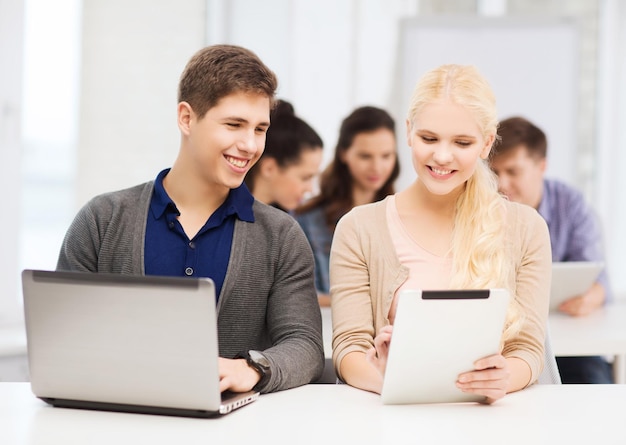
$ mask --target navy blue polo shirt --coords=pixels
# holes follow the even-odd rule
[[[146,275],[209,277],[214,281],[218,298],[224,281],[230,256],[235,222],[237,218],[249,222],[255,222],[252,207],[254,199],[244,184],[235,189],[231,189],[224,203],[212,214],[204,225],[192,239],[188,238],[177,218],[180,214],[175,204],[167,194],[163,186],[163,179],[171,169],[165,169],[158,174],[154,184],[154,192],[151,200],[146,229],[144,265]]]

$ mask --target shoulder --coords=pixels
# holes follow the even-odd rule
[[[121,190],[101,194],[94,197],[86,204],[91,207],[112,206],[120,207],[118,206],[131,205],[136,206],[139,200],[149,198],[152,194],[154,184],[152,180],[151,181]]]
[[[557,203],[570,203],[574,202],[579,203],[584,203],[584,197],[582,192],[576,188],[559,180],[549,179],[544,179],[544,192],[548,199]]]
[[[576,188],[558,180],[544,180],[544,196],[545,204],[543,201],[540,206],[540,212],[548,221],[555,220],[575,220],[590,217],[593,212],[591,207],[587,202],[582,192]]]
[[[382,215],[384,216],[386,211],[386,207],[391,197],[386,197],[385,199],[372,203],[361,205],[354,207],[347,213],[341,219],[346,219],[359,220],[363,218],[375,218]],[[371,221],[370,219],[367,221]]]
[[[291,227],[299,227],[294,218],[289,213],[269,205],[263,203],[255,199],[253,206],[253,210],[255,223],[254,225],[264,230],[268,230],[272,232],[280,232],[288,229]]]
[[[339,220],[335,233],[342,230],[350,230],[357,231],[364,234],[378,234],[386,225],[386,209],[390,198],[388,197],[383,200],[354,207]]]
[[[582,193],[576,188],[560,180],[554,179],[549,179],[545,178],[544,181],[544,186],[547,190],[556,194],[571,195],[582,195]]]
[[[292,258],[299,255],[301,260],[306,260],[301,255],[305,251],[311,252],[309,243],[303,230],[291,215],[284,211],[255,200],[253,204],[254,222],[250,223],[238,221],[238,227],[243,230],[248,241],[245,243],[253,260],[257,260],[259,255],[269,253],[280,258]],[[311,261],[314,261],[311,254]]]
[[[518,225],[525,225],[523,226],[546,223],[545,221],[537,211],[537,210],[528,205],[510,201],[507,199],[503,199],[506,216],[507,226],[510,227]]]
[[[540,217],[538,213],[535,209],[528,205],[515,202],[509,200],[503,197],[504,208],[507,216],[507,220],[510,221],[516,219],[521,218],[525,220],[535,218],[535,216]]]
[[[323,222],[325,218],[324,213],[324,207],[320,205],[308,208],[302,211],[296,211],[293,216],[300,223],[314,223]]]
[[[504,199],[505,218],[507,235],[508,240],[525,244],[545,239],[549,240],[548,226],[544,218],[532,207],[527,205],[509,201]]]

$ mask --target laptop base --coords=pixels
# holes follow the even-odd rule
[[[189,409],[181,408],[149,406],[79,400],[45,397],[37,397],[53,407],[89,410],[117,412],[140,414],[158,415],[182,417],[205,418],[219,417],[254,401],[259,397],[259,392],[253,392],[237,394],[236,400],[230,401],[221,405],[219,410],[215,411]]]

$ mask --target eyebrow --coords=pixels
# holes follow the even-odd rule
[[[452,138],[462,138],[473,139],[477,139],[476,136],[471,135],[459,134],[457,135],[452,135]],[[441,136],[437,133],[432,131],[433,130],[423,129],[418,129],[417,128],[416,133],[427,133],[432,135]]]
[[[235,121],[235,122],[248,124],[250,123],[248,120],[241,117],[233,116],[229,116],[222,118],[222,121]],[[268,127],[270,126],[270,122],[263,121],[263,122],[258,123],[257,126]]]

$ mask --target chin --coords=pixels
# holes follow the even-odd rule
[[[230,189],[235,189],[239,187],[240,187],[243,182],[243,178],[239,181],[234,181],[232,180],[228,181],[224,181],[224,185]]]

